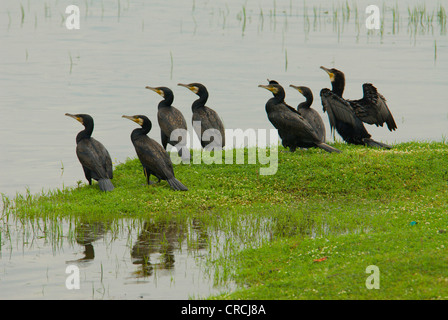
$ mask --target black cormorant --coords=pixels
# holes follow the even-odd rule
[[[393,131],[397,129],[395,121],[386,103],[386,100],[371,83],[363,83],[363,98],[358,100],[347,100],[352,107],[357,117],[362,121],[369,124],[374,124],[377,126],[382,126],[385,122],[389,130]],[[327,72],[332,83],[333,92],[342,98],[345,85],[345,76],[343,72],[334,68],[330,69],[321,66],[321,69]]]
[[[150,179],[151,174],[158,178],[158,180],[165,180],[168,182],[172,189],[184,191],[189,190],[180,181],[175,178],[172,163],[169,155],[163,147],[157,142],[147,136],[152,127],[151,121],[145,116],[141,115],[127,116],[123,115],[122,117],[134,121],[142,127],[132,130],[131,139],[144,170],[144,173],[146,177],[146,181],[148,185],[153,183]]]
[[[102,191],[110,191],[114,189],[113,183],[109,180],[113,178],[113,170],[111,158],[106,148],[98,141],[91,137],[94,126],[93,118],[87,114],[72,114],[66,113],[65,115],[75,119],[85,126],[85,130],[80,131],[76,137],[76,154],[83,168],[86,178],[91,186],[92,182],[92,179],[98,181],[99,187]]]
[[[313,96],[312,92],[309,87],[301,86],[289,85],[293,88],[299,91],[306,99],[306,101],[299,104],[297,110],[312,126],[316,131],[321,141],[326,142],[326,131],[325,126],[321,117],[317,111],[311,108],[313,101]]]
[[[161,141],[164,148],[166,151],[168,143],[177,148],[179,156],[181,156],[183,162],[189,162],[190,158],[190,152],[186,146],[187,142],[187,126],[185,118],[180,111],[172,105],[174,98],[172,90],[166,87],[154,87],[146,86],[146,89],[149,89],[157,93],[165,99],[158,103],[158,121],[161,131]],[[172,134],[176,129],[177,131]]]
[[[396,124],[385,103],[385,99],[381,96],[371,84],[363,84],[364,94],[364,98],[358,101],[363,100],[363,106],[355,101],[345,100],[342,96],[345,85],[345,77],[343,73],[336,69],[329,69],[321,67],[329,75],[332,86],[332,91],[326,88],[321,90],[321,98],[324,112],[328,113],[330,125],[332,130],[336,129],[337,131],[347,143],[371,146],[390,149],[389,145],[373,140],[364,126],[363,121],[380,125],[386,122],[390,130],[396,130]]]
[[[205,86],[199,83],[181,84],[177,84],[180,86],[186,87],[199,96],[199,99],[195,100],[192,105],[192,110],[193,114],[192,118],[193,126],[203,148],[208,149],[222,149],[225,145],[225,131],[224,126],[217,112],[205,105],[209,95]],[[200,128],[194,123],[199,122],[200,124]],[[211,136],[214,139],[210,142]],[[220,140],[214,140],[220,137]]]
[[[265,107],[269,120],[277,130],[282,140],[282,144],[285,148],[288,147],[293,152],[298,147],[305,148],[314,147],[318,147],[328,152],[340,152],[339,150],[328,145],[320,139],[316,131],[307,120],[300,115],[298,111],[288,105],[284,102],[285,94],[283,87],[275,81],[271,80],[269,85],[259,85],[259,87],[264,88],[272,92],[274,97],[268,100]]]

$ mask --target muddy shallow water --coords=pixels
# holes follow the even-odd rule
[[[124,114],[145,114],[155,122],[150,135],[156,139],[160,138],[156,117],[159,96],[144,86],[168,86],[174,90],[174,105],[180,109],[190,124],[192,103],[196,96],[176,83],[200,82],[206,85],[210,94],[208,105],[219,113],[227,129],[272,129],[263,107],[271,95],[256,86],[266,83],[266,78],[278,80],[286,89],[286,102],[293,106],[305,100],[288,84],[305,85],[312,89],[315,99],[313,106],[322,116],[327,129],[327,139],[332,141],[327,115],[322,112],[319,95],[320,88],[331,86],[328,77],[319,66],[338,67],[346,73],[346,98],[360,98],[362,82],[372,82],[387,99],[398,126],[397,131],[367,126],[374,139],[389,143],[417,140],[442,140],[448,133],[448,94],[446,76],[448,69],[448,49],[446,16],[440,15],[440,4],[447,8],[446,1],[405,1],[380,3],[381,29],[368,31],[365,25],[367,1],[250,1],[233,0],[216,2],[199,0],[170,2],[162,1],[85,1],[80,4],[80,30],[68,30],[65,25],[65,9],[71,1],[27,1],[5,0],[0,8],[0,192],[10,197],[28,190],[33,193],[49,189],[74,186],[80,181],[85,182],[82,169],[75,155],[75,136],[82,128],[80,124],[64,116],[65,113],[90,113],[95,119],[94,136],[107,147],[115,164],[136,156],[129,135],[136,126],[120,117]],[[148,233],[143,222],[135,229],[132,221],[119,221],[119,231],[95,232],[90,244],[78,240],[79,227],[68,221],[58,222],[55,230],[3,221],[0,258],[0,298],[148,298],[161,299],[205,296],[219,292],[201,264],[209,250],[200,246],[189,247],[184,238],[198,231],[160,230],[165,226],[154,226]],[[65,267],[72,264],[78,266],[82,280],[80,290],[67,291]],[[160,235],[169,233],[174,240],[160,241]],[[140,247],[141,257],[134,252]]]

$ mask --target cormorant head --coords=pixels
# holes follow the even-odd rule
[[[154,87],[146,86],[146,89],[149,89],[157,93],[161,96],[166,100],[173,98],[174,95],[173,94],[172,90],[166,87]]]
[[[320,68],[324,70],[329,76],[331,81],[332,87],[332,91],[337,95],[341,97],[342,97],[345,86],[345,78],[344,73],[334,68],[330,69],[329,69],[322,66]]]
[[[141,126],[144,127],[150,125],[152,125],[150,120],[145,116],[143,115],[139,115],[129,116],[123,115],[122,118],[125,118],[135,122]]]
[[[280,85],[274,80],[269,80],[270,84],[266,85],[261,85],[257,86],[268,90],[272,92],[275,97],[283,97],[284,99],[285,93],[283,87]]]
[[[271,84],[280,84],[275,80],[273,80],[267,79],[268,83]]]
[[[72,114],[66,113],[65,115],[70,117],[73,118],[78,121],[86,127],[91,125],[92,127],[93,125],[93,119],[90,115],[86,114]]]
[[[208,95],[208,92],[205,86],[199,83],[182,84],[180,83],[179,82],[178,86],[182,86],[187,88],[196,94],[201,97],[205,95],[209,96]]]
[[[313,97],[312,92],[310,89],[310,88],[303,86],[299,86],[291,85],[289,86],[297,90],[306,98],[311,97],[311,98]]]
[[[325,71],[329,75],[330,79],[331,82],[333,83],[337,81],[343,81],[345,84],[345,77],[343,72],[334,68],[330,69],[329,69],[322,66],[320,68]]]

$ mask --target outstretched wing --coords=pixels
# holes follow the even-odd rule
[[[395,121],[386,103],[386,99],[381,95],[373,85],[369,83],[365,83],[363,86],[363,98],[359,100],[348,100],[352,106],[357,117],[364,122],[370,124],[374,124],[377,126],[382,126],[385,122],[387,125],[389,130],[392,131],[397,128]]]
[[[357,118],[353,109],[350,103],[335,94],[328,89],[322,89],[320,94],[324,113],[327,112],[329,119],[331,130],[333,132],[336,126],[337,120],[348,124],[352,127],[356,127]]]

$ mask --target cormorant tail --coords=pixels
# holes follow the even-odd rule
[[[167,180],[167,181],[172,189],[178,191],[187,191],[188,189],[187,187],[183,185],[180,181],[173,177],[173,178]]]
[[[111,179],[100,179],[99,181],[98,179],[99,188],[103,191],[111,191],[115,188],[110,180]]]
[[[363,141],[366,145],[373,147],[388,149],[392,149],[392,147],[386,144],[379,142],[376,141],[372,139],[368,138],[364,138]]]
[[[318,146],[318,147],[326,151],[331,153],[336,152],[336,153],[340,153],[343,152],[339,150],[333,147],[332,147],[325,143],[320,143],[316,145]]]

